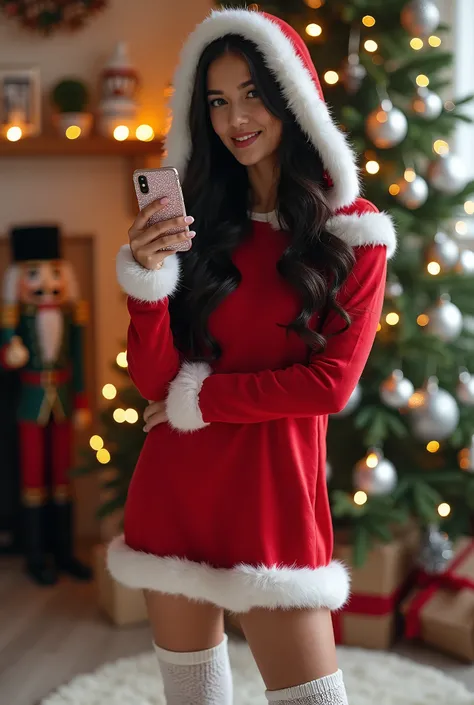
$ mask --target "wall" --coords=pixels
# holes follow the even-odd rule
[[[68,158],[2,159],[0,165],[0,234],[4,234],[14,222],[52,220],[62,223],[65,236],[89,235],[94,238],[95,258],[97,395],[105,382],[114,380],[109,368],[125,335],[127,318],[115,279],[115,255],[120,245],[126,242],[131,220],[129,208],[131,175],[128,162],[115,158]],[[181,44],[185,36],[207,13],[212,0],[180,0],[178,4],[165,0],[110,0],[108,9],[91,21],[90,25],[78,33],[44,38],[20,29],[13,20],[0,19],[0,64],[39,66],[45,99],[45,113],[49,112],[46,97],[52,85],[65,75],[74,75],[86,80],[97,98],[97,76],[118,40],[128,40],[130,54],[143,79],[141,118],[158,129],[165,116],[163,93],[165,85],[171,80]],[[80,533],[89,533],[91,526],[80,527]]]

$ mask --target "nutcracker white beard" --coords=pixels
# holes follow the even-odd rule
[[[39,310],[37,314],[36,325],[39,345],[43,362],[50,363],[56,361],[59,354],[63,337],[64,322],[62,312],[60,308],[47,308],[49,309]]]

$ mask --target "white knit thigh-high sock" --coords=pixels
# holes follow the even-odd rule
[[[342,671],[339,670],[335,673],[298,686],[276,691],[266,691],[266,695],[268,702],[274,705],[284,705],[288,703],[295,705],[348,705],[347,697],[343,679]]]
[[[227,634],[218,646],[207,650],[196,652],[171,652],[154,645],[162,675],[167,705],[232,705],[232,696],[233,692],[231,671],[227,645]]]

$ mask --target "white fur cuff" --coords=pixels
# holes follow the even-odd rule
[[[150,270],[141,266],[134,258],[129,245],[123,245],[118,253],[116,260],[116,269],[118,281],[123,290],[134,299],[145,302],[157,302],[173,294],[176,290],[179,282],[180,268],[178,258],[176,254],[167,257],[164,261],[163,267],[159,270]]]
[[[204,422],[199,405],[199,395],[204,381],[211,373],[211,368],[205,363],[193,363],[185,362],[176,378],[171,382],[166,403],[166,407],[169,423],[174,429],[184,432],[192,432],[203,428],[209,425]]]
[[[368,212],[363,214],[337,215],[328,220],[326,226],[327,231],[335,235],[353,247],[372,245],[385,245],[387,248],[387,258],[391,258],[394,254],[396,250],[396,234],[394,225],[390,216],[386,213],[380,213]]]

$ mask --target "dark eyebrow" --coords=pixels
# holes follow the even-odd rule
[[[247,87],[254,84],[254,82],[251,78],[250,80],[244,82],[239,85],[238,88],[239,90]],[[223,91],[219,90],[208,90],[207,93],[208,96],[213,95],[223,95],[224,93]]]

